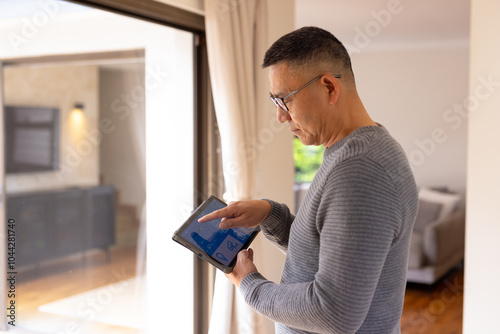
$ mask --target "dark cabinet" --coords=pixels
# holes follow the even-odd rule
[[[47,226],[52,220],[52,203],[48,197],[41,195],[32,195],[25,198],[19,197],[7,200],[7,217],[16,219],[16,263],[19,264],[38,262],[47,259],[51,257],[51,239],[50,230]]]
[[[7,199],[7,218],[12,218],[16,220],[16,262],[18,266],[26,265],[95,248],[108,249],[115,241],[115,192],[113,186],[99,186],[88,188],[77,188],[62,190],[10,195]]]
[[[96,187],[88,190],[86,198],[87,202],[86,206],[88,209],[88,225],[91,230],[89,239],[90,243],[89,248],[105,248],[114,243],[115,241],[115,225],[108,222],[115,222],[115,210],[109,210],[109,208],[115,208],[115,202],[113,188],[109,187]]]
[[[85,191],[77,190],[70,190],[59,194],[54,194],[53,199],[53,210],[54,216],[52,229],[52,243],[54,247],[53,252],[56,254],[68,254],[85,250],[85,227],[86,223],[84,206]]]

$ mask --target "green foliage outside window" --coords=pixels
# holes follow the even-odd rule
[[[299,138],[295,137],[293,141],[293,151],[295,167],[295,183],[308,183],[312,182],[313,178],[321,164],[322,163],[324,148],[323,146],[307,146],[302,144]]]

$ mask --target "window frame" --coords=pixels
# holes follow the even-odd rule
[[[150,0],[65,0],[67,1],[104,10],[131,17],[165,25],[197,34],[204,34],[205,28],[204,16],[170,5],[156,1]]]

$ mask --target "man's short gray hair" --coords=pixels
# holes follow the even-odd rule
[[[344,45],[331,33],[323,29],[316,27],[303,27],[287,34],[278,39],[266,52],[262,66],[264,68],[280,63],[285,62],[289,64],[292,69],[299,69],[303,68],[308,69],[316,67],[324,71],[338,72],[333,74],[341,74],[343,78],[354,81],[354,77],[350,57]],[[316,75],[322,73],[313,73]]]

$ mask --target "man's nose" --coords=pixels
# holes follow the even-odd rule
[[[277,118],[278,122],[283,123],[291,120],[290,116],[288,112],[284,112],[280,107],[277,107]]]

